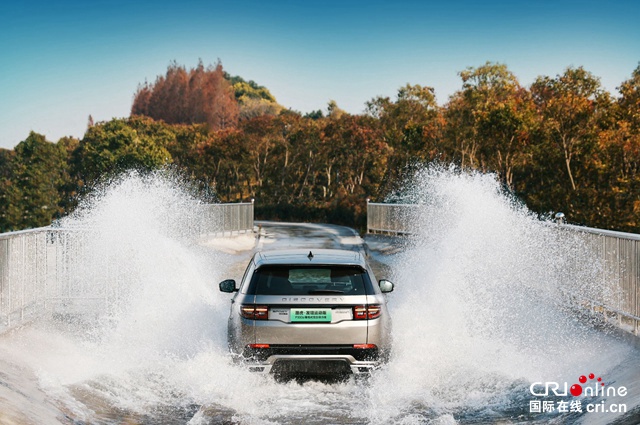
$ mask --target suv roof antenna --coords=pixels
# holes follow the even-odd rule
[[[312,252],[313,251],[310,251],[307,257],[310,261],[314,258],[314,256]]]

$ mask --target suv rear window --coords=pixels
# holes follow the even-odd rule
[[[363,295],[373,293],[367,273],[361,268],[353,266],[315,266],[311,267],[297,266],[263,266],[255,271],[249,286],[247,293],[251,295],[328,295],[334,294],[339,295]]]

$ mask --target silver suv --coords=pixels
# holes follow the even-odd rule
[[[371,269],[361,254],[354,251],[331,249],[319,249],[266,251],[256,253],[249,263],[239,287],[233,279],[219,283],[221,292],[234,293],[228,325],[228,340],[230,351],[247,362],[251,371],[284,375],[309,375],[366,374],[388,358],[390,347],[390,318],[387,310],[385,293],[393,291],[394,284],[386,280],[376,281]]]

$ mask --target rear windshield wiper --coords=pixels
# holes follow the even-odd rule
[[[315,289],[317,290],[313,290],[309,291],[309,294],[344,294],[344,291],[340,290],[330,289]]]

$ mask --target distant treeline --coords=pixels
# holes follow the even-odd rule
[[[94,123],[91,119],[83,139],[64,138],[53,144],[34,132],[12,150],[0,150],[0,230],[5,231],[45,225],[68,212],[97,179],[131,168],[149,170],[171,164],[199,186],[203,193],[225,203],[255,198],[257,217],[268,219],[322,221],[363,226],[367,197],[378,202],[397,192],[413,170],[430,162],[453,163],[462,169],[496,173],[501,182],[533,211],[542,214],[562,210],[573,223],[640,233],[640,65],[614,96],[603,89],[598,78],[582,68],[570,68],[555,77],[540,76],[530,87],[523,87],[505,65],[490,63],[461,71],[462,86],[442,107],[437,104],[433,88],[410,84],[399,89],[396,98],[378,97],[366,103],[365,114],[351,116],[331,101],[326,109],[304,114],[280,106],[266,88],[225,73],[220,63],[206,68],[201,64],[189,70],[174,63],[154,83],[141,85],[135,95],[130,118]]]

